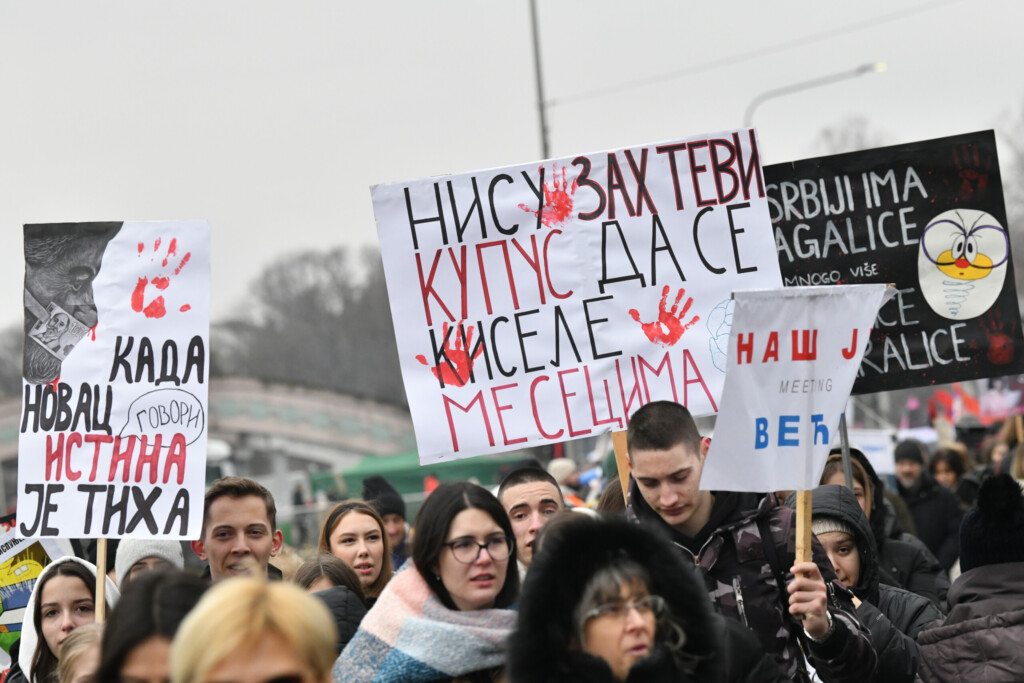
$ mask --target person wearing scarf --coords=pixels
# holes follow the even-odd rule
[[[518,618],[511,607],[519,595],[519,579],[514,558],[514,535],[508,518],[497,499],[482,487],[466,482],[448,482],[439,486],[421,507],[416,522],[417,535],[412,557],[389,583],[335,663],[332,673],[333,681],[360,683],[451,681],[470,683],[496,680],[504,670],[506,644]]]

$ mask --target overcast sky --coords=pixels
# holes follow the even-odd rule
[[[273,257],[293,250],[377,244],[369,185],[527,162],[541,158],[529,2],[467,0],[380,2],[229,0],[0,2],[0,155],[0,327],[22,320],[23,223],[135,219],[205,218],[212,226],[212,313],[215,321],[246,307],[248,284]],[[755,113],[765,164],[814,156],[820,130],[862,116],[891,144],[992,128],[1020,118],[1024,94],[1019,46],[1024,4],[1007,0],[827,3],[785,1],[716,3],[591,0],[538,0],[539,30],[549,122],[550,155],[556,157],[699,135],[741,126],[745,109],[762,92],[883,60],[889,70],[767,101]]]

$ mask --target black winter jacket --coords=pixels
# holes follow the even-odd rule
[[[851,456],[859,462],[865,470],[872,484],[873,496],[871,503],[870,526],[875,539],[880,575],[880,582],[898,587],[927,598],[943,612],[950,584],[947,574],[933,554],[920,539],[904,532],[896,519],[895,511],[887,503],[884,492],[885,486],[864,454],[856,448],[851,448]]]
[[[917,535],[936,557],[943,568],[948,571],[955,563],[959,555],[959,529],[962,513],[953,493],[935,481],[926,471],[922,471],[917,485],[910,490],[898,484],[899,492],[908,506],[915,521]]]
[[[814,490],[812,496],[813,516],[839,519],[852,527],[856,535],[855,541],[859,552],[860,564],[857,585],[850,588],[861,602],[856,614],[870,631],[873,643],[879,658],[876,680],[888,683],[910,682],[914,680],[920,662],[920,650],[915,639],[926,624],[942,619],[942,613],[927,599],[904,590],[880,584],[875,542],[868,521],[852,491],[843,486],[827,485]]]
[[[775,506],[775,497],[749,493],[716,492],[710,519],[702,533],[703,542],[688,538],[667,524],[646,502],[635,481],[630,486],[627,517],[654,524],[669,534],[689,564],[699,567],[714,608],[722,615],[741,622],[755,632],[766,651],[775,658],[783,672],[796,680],[808,680],[803,664],[806,657],[816,671],[818,679],[830,683],[861,683],[872,675],[877,661],[869,633],[856,616],[851,593],[839,583],[829,559],[817,541],[812,542],[812,559],[818,566],[829,593],[829,612],[835,630],[821,643],[810,641],[800,623],[789,615],[787,585],[794,578],[788,571],[795,561],[795,513],[792,509]],[[762,540],[765,534],[771,535],[773,554]],[[771,554],[775,555],[780,576],[776,578]]]
[[[918,638],[924,658],[920,674],[926,683],[942,683],[964,681],[972,683],[1007,683],[1024,681],[1024,562],[980,566],[965,572],[954,582],[949,596],[951,609],[946,621],[922,632]]]
[[[338,631],[338,639],[336,643],[336,653],[339,654],[355,633],[368,610],[361,598],[346,586],[335,586],[312,594],[317,598],[327,607],[335,621]]]
[[[574,614],[585,586],[599,568],[624,555],[639,563],[651,577],[650,593],[665,598],[672,620],[681,627],[687,639],[678,656],[673,656],[657,632],[651,654],[637,662],[630,671],[628,681],[710,681],[763,682],[788,681],[751,632],[713,612],[702,582],[693,567],[687,565],[668,539],[655,530],[616,518],[593,520],[585,518],[569,522],[546,537],[527,574],[520,598],[517,628],[508,642],[507,672],[511,683],[564,683],[615,680],[610,667],[603,659],[584,653],[579,648]]]

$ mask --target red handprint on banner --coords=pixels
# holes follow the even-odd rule
[[[171,274],[167,274],[162,270],[151,278],[145,277],[140,277],[131,297],[131,308],[136,312],[142,313],[148,318],[162,318],[166,313],[166,308],[164,296],[158,293],[147,305],[146,300],[146,290],[150,285],[161,292],[167,289],[171,282],[171,278],[179,274],[189,261],[192,253],[186,252]],[[170,260],[177,255],[177,240],[172,238],[161,261],[161,269],[166,269]],[[150,261],[154,261],[159,258],[158,254],[161,244],[161,238],[156,238],[150,256]],[[145,246],[141,241],[138,245],[138,258],[144,257]],[[190,309],[190,305],[186,304],[179,308],[183,312]]]
[[[553,178],[551,183],[543,183],[544,204],[538,211],[524,204],[519,204],[519,208],[540,218],[541,223],[548,227],[554,227],[562,224],[571,217],[574,203],[574,196],[578,188],[578,181],[574,178],[570,184],[567,177],[566,167],[562,167],[560,180],[557,166],[552,166]]]
[[[974,198],[975,193],[983,194],[988,186],[990,174],[992,170],[992,158],[982,153],[977,146],[970,144],[963,144],[953,149],[953,158],[954,164],[957,169],[961,180],[961,185],[957,195],[962,200]]]
[[[446,321],[442,326],[443,344],[442,353],[436,366],[431,367],[431,371],[434,376],[442,381],[444,385],[465,386],[470,380],[473,363],[483,350],[482,344],[478,344],[475,350],[472,350],[473,328],[464,329],[463,321],[459,322],[455,336],[454,346],[450,341],[452,330]],[[430,365],[423,354],[415,356],[422,365]],[[465,337],[465,347],[463,347],[463,337]]]
[[[989,361],[996,365],[1002,365],[1009,364],[1014,358],[1015,347],[1012,336],[1015,325],[1011,320],[1009,326],[1004,325],[1000,311],[997,309],[992,311],[980,320],[987,337],[987,348],[986,355]]]
[[[667,299],[671,286],[665,285],[659,306],[659,315],[656,321],[645,323],[641,321],[639,311],[633,308],[629,312],[634,321],[641,323],[641,328],[649,340],[665,347],[671,346],[678,342],[682,335],[699,320],[699,316],[695,316],[684,324],[683,320],[693,303],[693,298],[689,297],[680,311],[679,304],[685,295],[685,289],[680,288],[671,307],[667,309]]]

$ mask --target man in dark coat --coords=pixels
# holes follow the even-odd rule
[[[764,647],[788,676],[801,681],[810,680],[804,656],[825,683],[870,681],[877,661],[867,630],[856,617],[851,594],[837,581],[832,565],[819,544],[813,544],[812,562],[795,564],[795,513],[790,509],[777,507],[772,496],[758,494],[701,491],[700,481],[709,441],[701,439],[690,413],[678,403],[659,401],[645,405],[631,417],[627,434],[631,476],[627,518],[658,525],[666,531],[687,560],[700,569],[715,610],[754,629]]]
[[[1007,683],[1024,679],[1022,656],[1024,651],[1024,501],[1020,487],[1008,474],[998,474],[987,479],[980,488],[977,506],[966,514],[960,530],[960,562],[962,573],[952,585],[949,595],[950,612],[945,622],[922,632],[918,639],[923,656],[920,674],[925,683],[968,681],[972,683]]]
[[[959,554],[958,537],[961,513],[953,493],[936,482],[924,468],[925,449],[918,441],[908,440],[898,444],[895,450],[895,456],[899,494],[909,507],[916,526],[916,534],[936,557],[947,572],[954,564]]]

